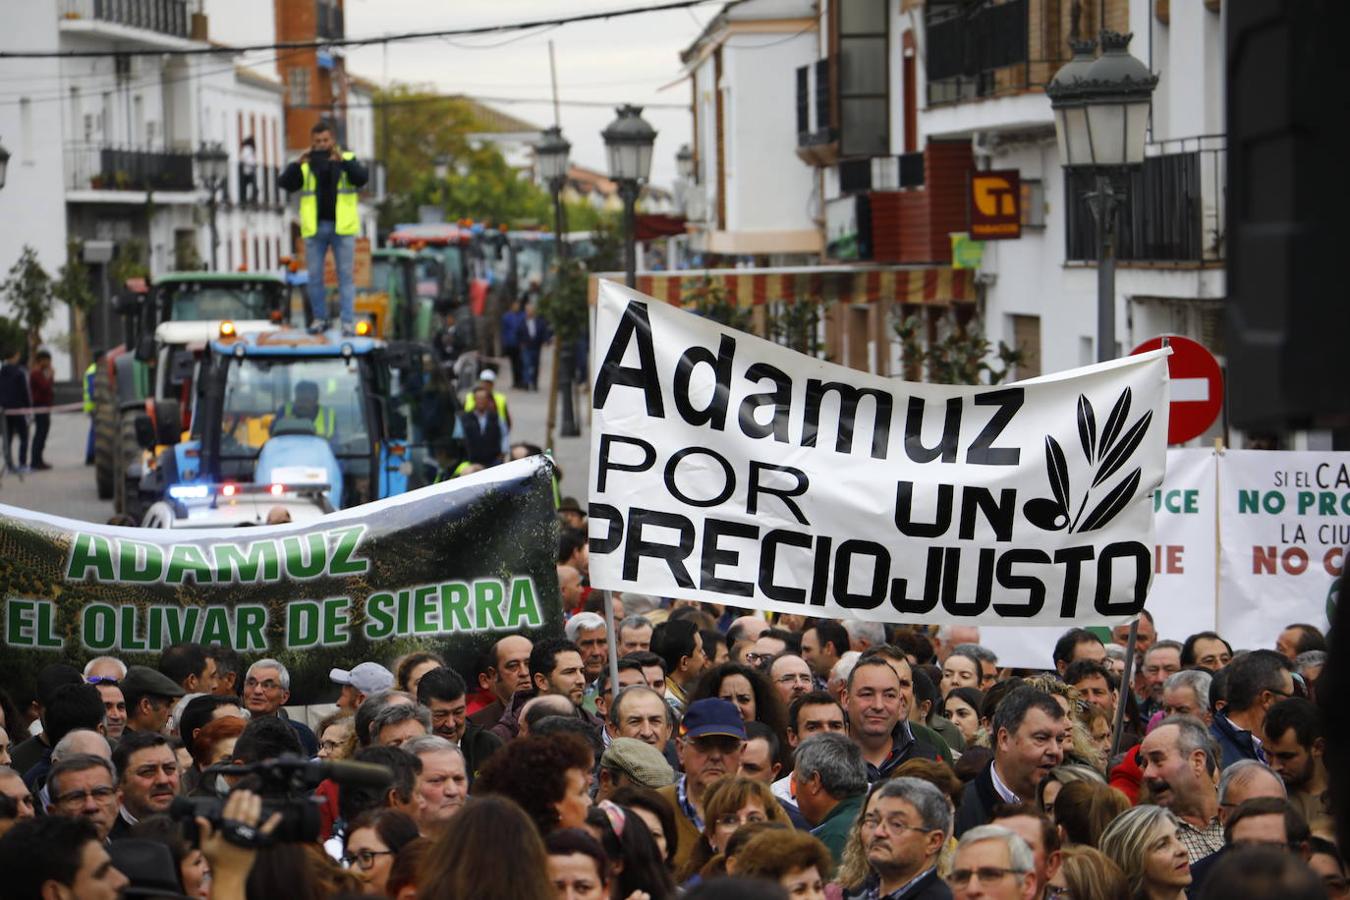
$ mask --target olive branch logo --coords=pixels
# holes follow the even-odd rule
[[[1141,467],[1134,467],[1125,478],[1103,493],[1099,489],[1129,462],[1149,429],[1153,414],[1149,409],[1126,429],[1132,400],[1132,390],[1127,387],[1116,401],[1099,435],[1095,413],[1091,403],[1085,395],[1080,394],[1077,404],[1077,425],[1082,450],[1089,465],[1093,467],[1093,477],[1071,517],[1071,499],[1073,495],[1065,454],[1058,441],[1051,434],[1045,437],[1046,467],[1052,496],[1029,499],[1023,506],[1024,516],[1035,526],[1047,531],[1086,532],[1100,529],[1112,521],[1130,502],[1141,481]],[[1096,503],[1088,513],[1088,503],[1095,498]]]

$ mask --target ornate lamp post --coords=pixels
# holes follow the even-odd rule
[[[641,107],[626,104],[617,108],[617,118],[601,133],[608,152],[610,178],[617,183],[624,207],[626,283],[630,288],[636,285],[635,205],[642,186],[650,174],[652,151],[657,132],[641,116]]]
[[[2,145],[0,145],[0,190],[4,187],[6,180],[8,163],[11,153]]]
[[[1086,195],[1096,221],[1098,242],[1098,361],[1113,359],[1115,352],[1115,246],[1117,213],[1129,197],[1121,183],[1129,172],[1143,165],[1151,98],[1159,78],[1127,51],[1132,35],[1105,31],[1100,34],[1102,56],[1091,60],[1092,43],[1074,43],[1075,54],[1046,87],[1054,113],[1061,164],[1067,169],[1094,173],[1095,189]]]
[[[554,213],[554,261],[558,271],[558,278],[554,280],[555,290],[561,286],[565,252],[562,194],[566,181],[569,165],[570,144],[562,135],[560,127],[555,125],[544,130],[536,149],[541,177],[547,185],[553,201]],[[554,359],[558,361],[555,383],[562,397],[562,419],[559,434],[564,437],[580,436],[580,430],[576,419],[572,386],[573,360],[560,358],[565,351],[570,355],[575,347],[565,347],[560,339]]]
[[[207,202],[209,214],[211,271],[218,271],[218,248],[219,240],[217,226],[218,193],[227,184],[229,159],[228,154],[221,143],[208,144],[203,142],[194,156],[198,166],[198,175],[208,194]]]

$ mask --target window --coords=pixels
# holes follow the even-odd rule
[[[899,180],[899,186],[903,188],[908,187],[922,187],[925,182],[925,154],[921,151],[902,154],[898,158]]]
[[[1046,224],[1045,219],[1045,202],[1044,183],[1038,179],[1022,179],[1020,183],[1021,199],[1021,225],[1023,229],[1044,229]]]
[[[796,69],[796,117],[797,133],[802,136],[810,131],[809,118],[810,101],[809,86],[809,78],[810,66],[801,66]]]
[[[872,168],[870,159],[857,159],[853,160],[842,160],[839,164],[839,170],[840,190],[841,194],[864,192],[872,189]]]
[[[303,67],[295,67],[288,70],[287,77],[288,95],[287,100],[289,106],[307,106],[310,102],[310,73],[308,69]]]
[[[1016,380],[1022,380],[1042,375],[1041,362],[1041,340],[1040,317],[1032,315],[1011,315],[1012,343],[1015,349],[1022,353],[1022,360],[1016,367]]]
[[[838,78],[840,150],[842,156],[885,156],[889,145],[888,119],[887,0],[838,0],[838,34],[836,70]]]

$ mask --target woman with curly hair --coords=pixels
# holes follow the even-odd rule
[[[764,673],[735,661],[717,665],[703,674],[690,698],[690,702],[711,697],[727,700],[737,707],[744,722],[759,721],[774,731],[778,738],[781,757],[787,754],[787,711],[778,692]],[[786,758],[779,758],[778,763],[786,764]]]
[[[591,804],[589,785],[592,750],[583,739],[571,734],[560,733],[546,736],[529,736],[512,741],[494,753],[483,766],[475,780],[472,790],[475,796],[497,794],[513,800],[530,815],[542,836],[558,828],[583,827]]]
[[[1085,724],[1085,713],[1087,706],[1077,688],[1066,684],[1053,675],[1045,673],[1024,680],[1026,684],[1053,696],[1063,709],[1070,724],[1067,742],[1061,743],[1066,763],[1078,762],[1098,770],[1105,771],[1106,757],[1097,749]]]
[[[705,824],[701,839],[684,869],[677,876],[682,883],[700,872],[711,859],[725,850],[727,843],[740,826],[754,822],[777,822],[791,826],[790,820],[766,783],[738,776],[725,776],[710,784],[703,796]]]
[[[425,857],[418,878],[417,898],[426,900],[556,900],[557,894],[549,876],[549,862],[544,843],[530,816],[510,799],[498,795],[477,798],[448,822]],[[503,754],[504,750],[494,754],[493,760]]]
[[[416,697],[417,686],[423,676],[434,669],[446,667],[445,660],[437,654],[429,651],[416,651],[403,657],[397,662],[395,674],[395,687]]]

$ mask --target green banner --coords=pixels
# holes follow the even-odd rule
[[[164,530],[101,526],[0,506],[0,586],[3,590],[0,685],[32,687],[37,670],[55,660],[77,665],[96,655],[113,655],[127,662],[154,665],[162,649],[184,640],[233,647],[247,660],[274,656],[291,670],[292,704],[332,699],[328,670],[370,660],[386,663],[414,649],[435,649],[468,679],[478,654],[505,633],[560,634],[562,615],[555,566],[558,529],[553,500],[553,465],[538,456],[387,500],[336,513],[306,524],[251,528]]]

